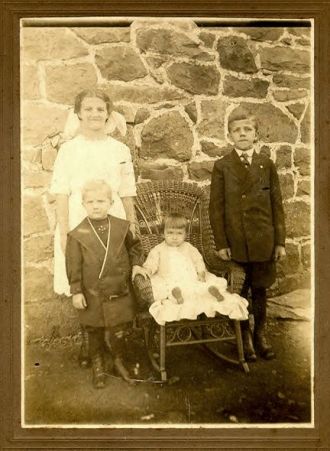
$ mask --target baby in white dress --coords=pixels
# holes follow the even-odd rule
[[[248,318],[247,300],[238,295],[227,292],[227,281],[208,272],[202,256],[196,248],[189,243],[185,241],[186,237],[187,219],[180,214],[172,213],[164,219],[164,241],[151,250],[144,264],[151,281],[155,301],[150,307],[149,311],[158,323],[162,325],[169,321],[174,321],[182,319],[196,319],[199,314],[204,313],[209,317],[214,317],[217,312],[228,316],[233,319],[243,320]]]

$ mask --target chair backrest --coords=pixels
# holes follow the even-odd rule
[[[163,219],[168,213],[173,212],[180,213],[186,217],[188,221],[187,241],[198,248],[207,263],[211,264],[215,256],[215,247],[214,240],[209,220],[208,209],[209,204],[207,191],[195,183],[186,182],[174,180],[161,180],[163,181],[141,182],[137,184],[137,196],[135,205],[137,218],[139,226],[139,233],[145,252],[148,253],[150,249],[163,240],[162,231],[162,225]]]

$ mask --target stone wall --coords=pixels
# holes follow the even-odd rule
[[[309,28],[211,27],[198,26],[192,21],[149,21],[137,20],[129,26],[101,28],[24,28],[22,34],[22,170],[24,187],[23,210],[26,322],[28,337],[50,336],[54,338],[76,332],[75,313],[67,299],[55,296],[52,290],[52,264],[54,217],[54,201],[47,192],[58,147],[59,135],[76,94],[84,88],[99,86],[111,96],[117,110],[125,116],[129,130],[123,140],[131,149],[139,180],[173,178],[189,180],[208,186],[214,161],[228,151],[226,123],[229,113],[242,103],[258,117],[260,124],[260,149],[274,160],[279,171],[285,205],[287,228],[287,260],[279,269],[279,278],[271,291],[284,293],[308,284],[310,263],[311,123],[310,114],[311,41]]]

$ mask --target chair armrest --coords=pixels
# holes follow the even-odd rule
[[[138,309],[140,312],[143,311],[148,310],[149,306],[155,301],[153,295],[151,283],[149,277],[145,278],[139,274],[134,277],[133,286],[136,297]]]
[[[228,288],[230,292],[240,294],[242,290],[245,279],[245,272],[242,266],[232,261],[224,261],[219,257],[215,251],[208,254],[207,259],[207,264],[209,271],[213,273],[218,276],[226,277],[228,281]]]

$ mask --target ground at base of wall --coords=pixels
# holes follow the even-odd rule
[[[100,424],[104,425],[153,424],[246,424],[311,423],[310,341],[310,323],[306,321],[280,321],[271,319],[268,325],[268,335],[277,354],[277,359],[270,361],[259,360],[255,363],[250,363],[250,373],[246,374],[241,370],[226,363],[215,361],[203,352],[199,346],[180,347],[169,350],[167,363],[170,381],[163,385],[150,382],[144,382],[131,386],[109,372],[106,388],[100,390],[93,389],[91,382],[91,369],[79,369],[77,358],[79,347],[77,343],[72,343],[42,346],[35,344],[27,346],[25,356],[25,425],[63,425]],[[136,378],[146,379],[151,375],[142,341],[135,338],[128,352],[127,360],[132,374],[135,367]]]

